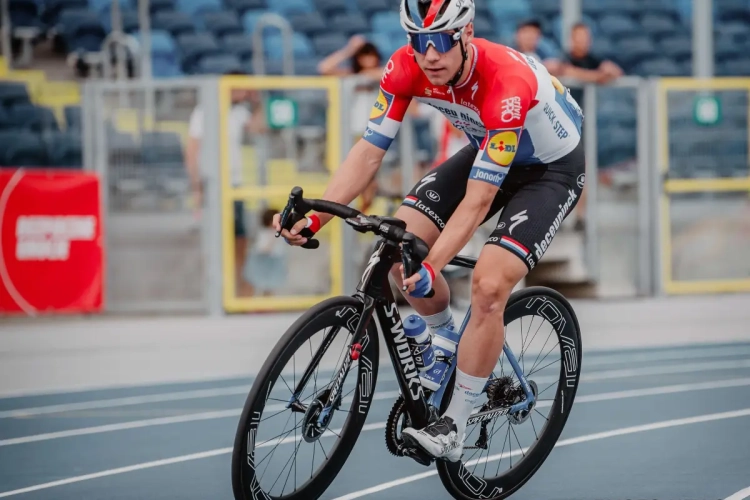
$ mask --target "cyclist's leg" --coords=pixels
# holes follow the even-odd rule
[[[502,188],[510,190],[511,195],[499,218],[498,225],[489,238],[479,257],[472,279],[471,316],[459,341],[456,379],[450,405],[443,416],[451,419],[442,420],[422,431],[409,430],[407,434],[414,437],[426,450],[436,456],[457,460],[460,455],[460,447],[455,438],[464,434],[467,420],[499,357],[504,343],[503,315],[507,301],[514,287],[539,261],[549,246],[562,221],[576,206],[583,186],[578,184],[578,178],[585,168],[583,149],[580,145],[572,153],[546,166],[531,167],[513,166]]]
[[[432,247],[451,216],[465,195],[469,175],[477,153],[473,146],[466,146],[439,166],[429,171],[415,184],[394,215],[407,223],[407,229],[425,241],[428,246]],[[402,294],[411,306],[434,328],[446,323],[451,315],[449,307],[450,295],[448,285],[442,274],[438,274],[433,284],[435,295],[429,299],[412,297],[407,293]],[[402,280],[399,265],[394,265],[391,274],[400,291]],[[496,199],[495,204],[486,217],[488,219],[498,212],[500,204]]]

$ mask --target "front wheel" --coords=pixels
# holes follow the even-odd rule
[[[520,489],[533,475],[545,461],[561,434],[570,413],[578,386],[581,366],[582,351],[579,325],[572,307],[562,295],[546,287],[531,287],[512,294],[504,311],[505,342],[535,394],[535,403],[531,411],[505,415],[467,426],[462,459],[458,462],[437,461],[437,469],[444,486],[453,497],[460,500],[504,499]],[[503,394],[504,406],[518,402],[525,397],[518,378],[504,351],[489,380],[493,394]],[[440,408],[441,415],[447,409],[453,390],[456,370],[449,381]],[[472,413],[488,409],[487,393],[482,393]]]
[[[338,474],[352,450],[364,423],[371,404],[377,377],[379,353],[378,336],[372,321],[360,343],[362,349],[357,359],[351,362],[348,371],[339,370],[352,359],[350,345],[363,311],[363,303],[352,297],[341,296],[328,299],[310,309],[293,324],[278,342],[261,369],[249,393],[237,428],[232,458],[232,483],[235,500],[267,499],[304,500],[319,498]]]

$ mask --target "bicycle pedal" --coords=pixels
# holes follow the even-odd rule
[[[418,448],[406,448],[404,451],[404,456],[411,458],[420,464],[426,466],[430,466],[435,459],[422,450]]]

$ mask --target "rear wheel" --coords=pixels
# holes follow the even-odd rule
[[[460,500],[503,499],[514,493],[528,481],[544,462],[556,443],[565,425],[572,407],[579,382],[582,352],[579,326],[573,309],[562,295],[546,287],[532,287],[512,293],[504,313],[506,344],[511,350],[535,396],[535,405],[530,411],[496,417],[492,420],[467,426],[463,457],[460,462],[437,461],[437,468],[444,486],[453,497]],[[503,400],[499,405],[506,406],[521,401],[526,397],[504,351],[490,379],[492,400]],[[447,409],[452,394],[455,375],[455,370],[441,403],[440,414]],[[473,413],[493,408],[493,401],[483,392]]]
[[[342,296],[326,300],[307,311],[285,333],[266,360],[249,393],[237,428],[232,459],[232,482],[235,500],[279,499],[304,500],[320,497],[334,479],[346,461],[360,433],[370,407],[377,377],[379,348],[377,332],[372,322],[360,344],[362,348],[358,359],[352,362],[337,397],[330,397],[340,368],[350,357],[350,344],[363,309],[363,303],[355,298]],[[306,372],[308,381],[302,384]]]

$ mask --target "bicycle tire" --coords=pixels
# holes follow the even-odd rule
[[[287,495],[273,496],[263,491],[256,477],[254,463],[254,453],[248,454],[248,442],[253,441],[266,402],[266,398],[287,362],[292,356],[310,337],[324,328],[338,326],[355,326],[364,306],[362,302],[351,296],[339,296],[325,300],[309,309],[292,324],[278,342],[264,363],[248,395],[238,423],[233,449],[231,466],[233,491],[235,500],[274,500],[282,498],[286,500],[306,500],[320,497],[334,480],[350,454],[358,438],[370,408],[377,378],[379,355],[379,339],[375,325],[371,322],[361,343],[362,349],[359,357],[356,387],[348,416],[340,432],[340,436],[312,477],[297,490]],[[349,377],[355,374],[350,372]]]
[[[560,343],[561,357],[559,386],[550,412],[551,418],[544,426],[541,434],[522,459],[509,470],[497,477],[491,479],[475,476],[463,465],[463,461],[453,463],[442,460],[436,462],[438,473],[446,490],[457,500],[500,500],[506,498],[519,490],[537,471],[547,459],[563,430],[572,409],[580,378],[582,349],[579,323],[572,307],[565,297],[555,290],[546,287],[536,286],[514,292],[509,298],[504,314],[505,326],[523,315],[525,309],[536,307],[537,313],[546,304],[552,305],[566,322],[559,330],[555,328],[559,339],[563,333],[567,340]],[[456,370],[449,379],[440,408],[441,415],[447,409],[452,395]]]

